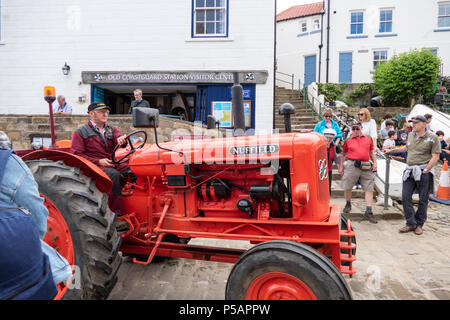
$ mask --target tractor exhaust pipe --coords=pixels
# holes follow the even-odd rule
[[[234,129],[233,136],[245,136],[245,120],[244,116],[243,97],[243,89],[239,82],[239,73],[234,71],[233,75],[234,83],[232,89],[232,104],[234,123]]]
[[[279,109],[279,114],[284,116],[285,132],[287,133],[292,132],[291,127],[291,120],[290,117],[292,116],[290,115],[295,113],[295,108],[292,104],[288,103],[285,103],[281,105]]]

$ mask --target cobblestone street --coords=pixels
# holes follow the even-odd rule
[[[394,207],[383,213],[383,207],[376,206],[374,213],[379,222],[375,226],[362,218],[363,199],[353,199],[353,211],[348,215],[357,234],[357,260],[355,265],[358,271],[352,279],[345,275],[352,292],[354,299],[377,299],[396,300],[419,299],[450,299],[450,255],[448,250],[450,246],[449,207],[430,202],[428,219],[422,235],[418,236],[413,233],[401,234],[397,230],[404,225],[402,213]],[[119,281],[108,299],[149,299],[164,300],[168,299],[183,300],[224,299],[226,282],[233,265],[229,264],[182,259],[170,259],[145,266],[134,264],[126,257],[119,272]],[[191,244],[213,245],[225,247],[247,248],[251,246],[244,242],[217,240],[193,239]],[[341,199],[333,199],[333,203],[343,204]]]

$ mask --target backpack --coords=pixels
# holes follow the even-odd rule
[[[39,236],[38,231],[32,220],[30,213],[27,209],[23,208],[0,201],[0,300],[23,300],[27,299],[36,300],[42,300],[51,299],[55,297],[57,293],[57,288],[53,280],[48,256],[43,253]],[[7,162],[13,151],[0,149],[0,183],[1,183]]]

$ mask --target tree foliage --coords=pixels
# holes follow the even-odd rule
[[[386,104],[391,105],[412,106],[420,96],[429,96],[433,94],[439,77],[441,60],[428,50],[413,50],[408,53],[404,53],[395,56],[387,62],[377,65],[373,75],[374,87],[377,93],[381,95]]]

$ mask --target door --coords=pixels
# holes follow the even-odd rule
[[[304,85],[306,86],[316,81],[316,55],[313,55],[309,56],[305,56],[305,60],[304,77]]]
[[[351,52],[347,52],[345,53],[340,53],[339,58],[339,83],[352,83],[352,54]]]

